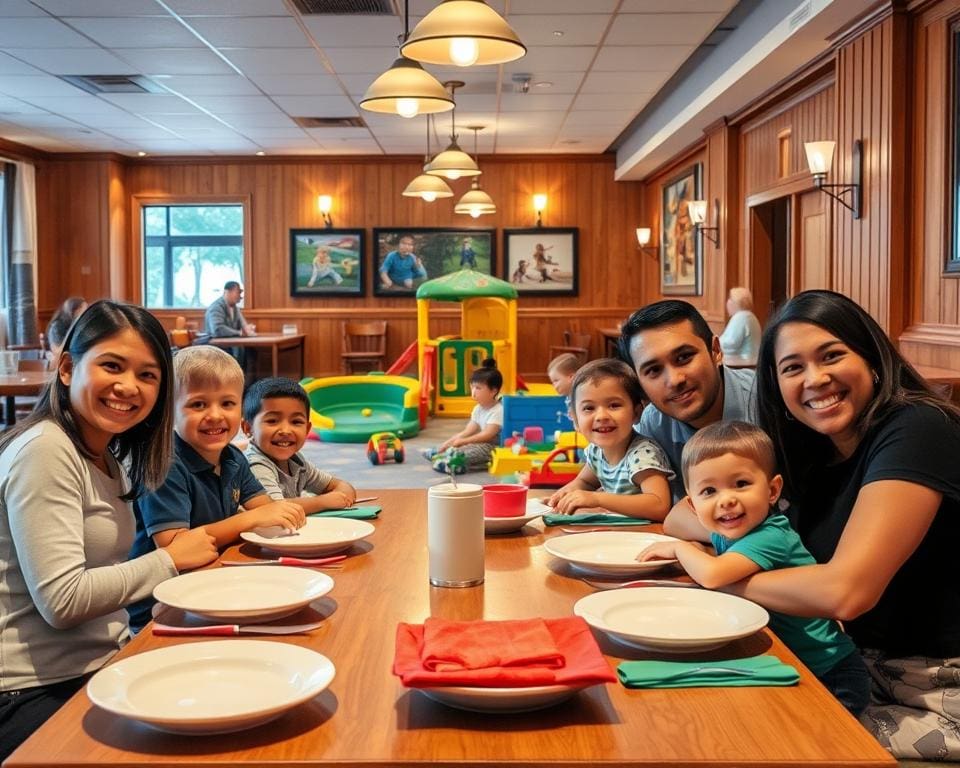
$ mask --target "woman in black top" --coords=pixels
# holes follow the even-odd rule
[[[863,652],[876,684],[874,702],[860,720],[896,757],[960,761],[960,593],[953,552],[960,537],[960,409],[936,395],[896,349],[877,323],[861,307],[842,295],[827,291],[806,291],[788,301],[766,329],[760,348],[757,379],[760,425],[773,437],[791,505],[786,514],[819,564],[757,574],[733,590],[778,612],[839,619]]]

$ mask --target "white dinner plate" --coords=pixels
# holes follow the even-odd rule
[[[707,590],[646,587],[600,591],[579,599],[574,606],[574,614],[580,616],[593,627],[607,633],[617,640],[644,649],[664,650],[676,653],[699,652],[719,647],[733,640],[751,635],[767,625],[770,616],[764,608],[740,597]]]
[[[450,686],[417,689],[430,698],[438,702],[454,708],[475,712],[517,713],[539,710],[555,705],[569,698],[587,686],[549,685],[517,688],[494,688]]]
[[[637,555],[652,544],[664,541],[678,541],[672,537],[653,533],[630,531],[600,531],[573,534],[552,538],[546,541],[544,546],[549,553],[590,572],[608,575],[630,575],[658,568],[663,565],[676,562],[676,560],[659,560],[641,563],[636,561]]]
[[[227,733],[252,727],[275,719],[291,708],[316,696],[328,686],[335,674],[334,665],[328,658],[314,651],[299,646],[267,641],[232,639],[178,645],[145,652],[110,664],[96,673],[87,684],[87,695],[94,704],[112,713],[142,722],[164,731],[185,734]]]
[[[484,517],[485,532],[489,534],[499,534],[517,531],[526,524],[545,514],[549,514],[553,510],[537,499],[527,499],[525,515],[509,517]]]
[[[197,571],[181,575],[162,582],[154,589],[153,596],[162,603],[207,618],[227,623],[255,623],[268,621],[292,614],[330,591],[335,583],[327,574],[310,569],[285,566],[272,567],[233,568],[227,567]]]
[[[241,538],[269,550],[287,555],[320,556],[336,553],[349,548],[353,543],[369,536],[376,530],[373,525],[365,521],[342,518],[316,518],[308,517],[304,526],[291,535],[287,534],[271,535],[271,530],[241,532]]]

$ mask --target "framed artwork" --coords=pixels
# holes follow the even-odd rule
[[[519,293],[574,296],[578,294],[578,228],[559,228],[537,227],[526,229],[508,229],[504,231],[505,253],[503,279],[508,280],[514,285]]]
[[[495,229],[421,228],[374,228],[374,294],[383,296],[415,294],[417,288],[423,281],[470,267],[485,274],[492,274],[495,262]]]
[[[318,229],[290,229],[290,264],[291,296],[297,297],[318,296],[363,296],[363,272],[364,230],[322,228]]]
[[[698,163],[663,185],[661,207],[661,244],[660,259],[661,293],[677,295],[700,295],[702,291],[701,284],[702,260],[702,241],[697,237],[689,211],[689,202],[701,199],[702,163]]]

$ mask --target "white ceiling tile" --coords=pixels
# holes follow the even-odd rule
[[[577,96],[573,106],[577,110],[621,110],[625,108],[632,109],[636,114],[648,101],[651,94],[643,95],[638,95],[618,93],[608,93],[604,94],[581,94]]]
[[[144,127],[120,127],[112,129],[104,129],[104,132],[108,133],[122,139],[133,142],[149,139],[174,139],[175,137],[172,132],[156,126],[147,125]]]
[[[330,95],[332,96],[279,96],[274,99],[280,108],[292,116],[317,116],[321,117],[336,116],[354,116],[359,114],[355,105],[345,96]]]
[[[10,18],[0,24],[0,47],[7,49],[16,46],[27,48],[93,47],[94,43],[71,29],[59,20],[51,18]]]
[[[43,48],[35,49],[9,48],[8,53],[48,73],[58,75],[117,74],[128,74],[129,65],[107,51],[99,48],[69,48],[55,49]]]
[[[325,16],[304,16],[303,20],[314,39],[321,47],[372,46],[381,45],[396,46],[398,37],[403,31],[402,20],[395,16]]]
[[[435,8],[438,4],[437,0],[411,0],[410,5],[410,10],[411,18],[416,17],[422,17]],[[505,11],[505,4],[504,0],[485,0],[486,4],[496,11],[499,15],[504,15]],[[544,0],[533,0],[542,4]],[[414,24],[411,20],[411,30]],[[554,0],[545,0],[551,3]]]
[[[526,46],[575,46],[599,44],[611,18],[609,14],[562,14],[558,15],[538,14],[524,15],[510,14],[510,23]],[[556,31],[563,32],[562,36],[555,35]]]
[[[0,113],[22,114],[27,113],[41,113],[45,111],[44,109],[27,103],[21,100],[10,97],[0,96]]]
[[[195,96],[190,99],[200,107],[210,112],[221,115],[265,113],[277,113],[281,111],[270,99],[264,96]]]
[[[254,143],[238,137],[234,139],[228,138],[220,140],[212,141],[204,139],[202,144],[217,153],[242,152],[254,153],[258,146]]]
[[[151,137],[138,140],[131,141],[131,143],[137,146],[139,150],[154,153],[167,153],[174,154],[180,151],[195,151],[199,149],[195,146],[183,140],[171,137],[169,138],[155,138]]]
[[[166,0],[166,4],[175,12],[184,16],[208,16],[274,16],[283,15],[288,12],[284,0]]]
[[[76,96],[64,97],[55,97],[38,95],[29,97],[29,102],[34,105],[53,112],[58,112],[62,114],[95,114],[114,109],[113,107],[97,97],[93,95],[82,93]]]
[[[638,46],[616,46],[606,45],[601,48],[592,67],[592,71],[661,71],[668,70],[672,73],[684,62],[695,49],[693,45],[674,46],[660,45]]]
[[[605,42],[608,45],[698,45],[714,28],[723,17],[719,13],[675,13],[653,14],[640,13],[636,14],[617,14]]]
[[[369,74],[371,82],[391,65],[397,56],[396,48],[383,47],[362,47],[350,48],[334,47],[324,48],[324,54],[330,62],[336,72],[343,74]],[[435,68],[430,68],[431,73],[435,73]]]
[[[365,128],[309,128],[304,131],[320,143],[324,143],[334,139],[338,140],[353,139],[371,140],[371,134],[369,130]]]
[[[85,92],[55,77],[44,75],[36,76],[0,75],[0,93],[20,98],[35,96],[56,97],[73,97],[84,95]]]
[[[631,110],[576,110],[570,112],[564,125],[565,128],[573,128],[581,126],[593,126],[622,127],[635,116],[635,112]]]
[[[62,17],[109,17],[132,16],[149,16],[168,15],[155,0],[104,0],[32,0],[35,4],[51,14]]]
[[[283,114],[250,114],[248,115],[231,115],[226,120],[230,125],[239,130],[249,127],[272,128],[270,127],[285,128],[297,127],[291,118]]]
[[[200,47],[204,44],[180,23],[174,19],[167,16],[146,19],[140,18],[65,18],[66,23],[94,40],[101,45],[110,48],[118,47],[159,48],[183,48]]]
[[[510,15],[506,18],[509,22],[516,14],[538,14],[544,11],[545,3],[541,0],[511,0],[510,7]],[[582,0],[550,0],[548,7],[551,14],[579,14],[583,12],[585,4]],[[596,13],[611,13],[617,5],[617,0],[592,0],[589,4],[589,10]]]
[[[172,91],[188,96],[215,96],[256,95],[260,93],[259,89],[248,79],[239,75],[232,74],[228,75],[176,75],[157,79],[158,83]]]
[[[249,17],[245,18],[193,17],[186,20],[207,42],[216,47],[300,47],[308,45],[309,41],[303,31],[293,18],[286,16],[281,17]]]
[[[623,0],[620,10],[621,13],[684,13],[717,12],[725,13],[733,8],[738,0]]]
[[[23,126],[39,128],[47,128],[68,127],[74,129],[80,127],[77,123],[64,117],[47,113],[39,113],[35,114],[27,114],[7,115],[7,119],[11,122]]]
[[[25,17],[36,17],[45,15],[41,9],[35,4],[26,0],[0,0],[0,18]]]
[[[150,75],[212,75],[235,74],[229,65],[208,49],[169,49],[115,48],[114,53],[134,68],[139,73]]]
[[[335,77],[319,70],[316,74],[285,74],[281,75],[263,74],[250,75],[250,79],[265,92],[272,96],[283,95],[338,95],[343,93],[341,86]],[[369,77],[364,74],[363,79]]]
[[[571,94],[510,93],[501,96],[500,105],[502,111],[509,112],[531,112],[558,110],[567,110],[570,106],[573,98]]]
[[[261,128],[257,127],[244,127],[241,132],[248,138],[255,141],[272,141],[276,142],[293,141],[310,141],[306,137],[305,133],[301,128],[265,127]]]
[[[219,121],[209,116],[201,114],[155,114],[150,116],[151,122],[178,133],[184,130],[225,131],[229,130]]]
[[[104,94],[100,97],[117,106],[138,114],[185,114],[198,113],[197,109],[185,100],[176,95],[165,93],[115,93],[113,94]]]
[[[574,72],[546,72],[540,75],[534,75],[531,79],[530,92],[541,94],[575,94],[579,89],[586,73],[585,70]],[[513,81],[511,75],[504,75],[504,85],[508,84],[515,90],[519,90],[519,84]]]
[[[312,48],[223,48],[219,51],[240,70],[245,74],[251,76],[259,74],[300,74],[327,73],[317,52]]]
[[[663,72],[591,72],[585,79],[580,94],[648,94],[656,91],[659,86],[669,77],[669,73]]]
[[[41,75],[41,71],[18,59],[13,56],[6,53],[0,52],[0,76],[5,75]]]
[[[115,128],[126,128],[145,127],[149,125],[142,119],[134,115],[118,110],[115,111],[90,114],[78,116],[78,121],[86,125],[110,132]]]
[[[510,73],[530,73],[543,79],[552,79],[555,72],[584,72],[589,66],[597,50],[596,45],[563,47],[551,46],[539,46],[529,48],[527,55],[520,59],[504,65],[504,71]]]
[[[355,142],[338,144],[334,143],[327,145],[323,145],[329,154],[340,155],[382,155],[383,151],[374,141],[366,143],[359,143]]]

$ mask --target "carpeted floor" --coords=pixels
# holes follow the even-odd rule
[[[443,476],[433,470],[430,463],[420,454],[425,448],[435,447],[464,427],[467,420],[461,418],[453,419],[432,418],[424,429],[416,437],[404,439],[405,461],[400,464],[389,462],[375,467],[366,459],[366,444],[326,443],[308,439],[303,449],[304,456],[318,467],[349,482],[358,489],[386,488],[425,488],[443,481]],[[457,476],[458,481],[486,484],[504,481],[484,472],[475,472]]]

